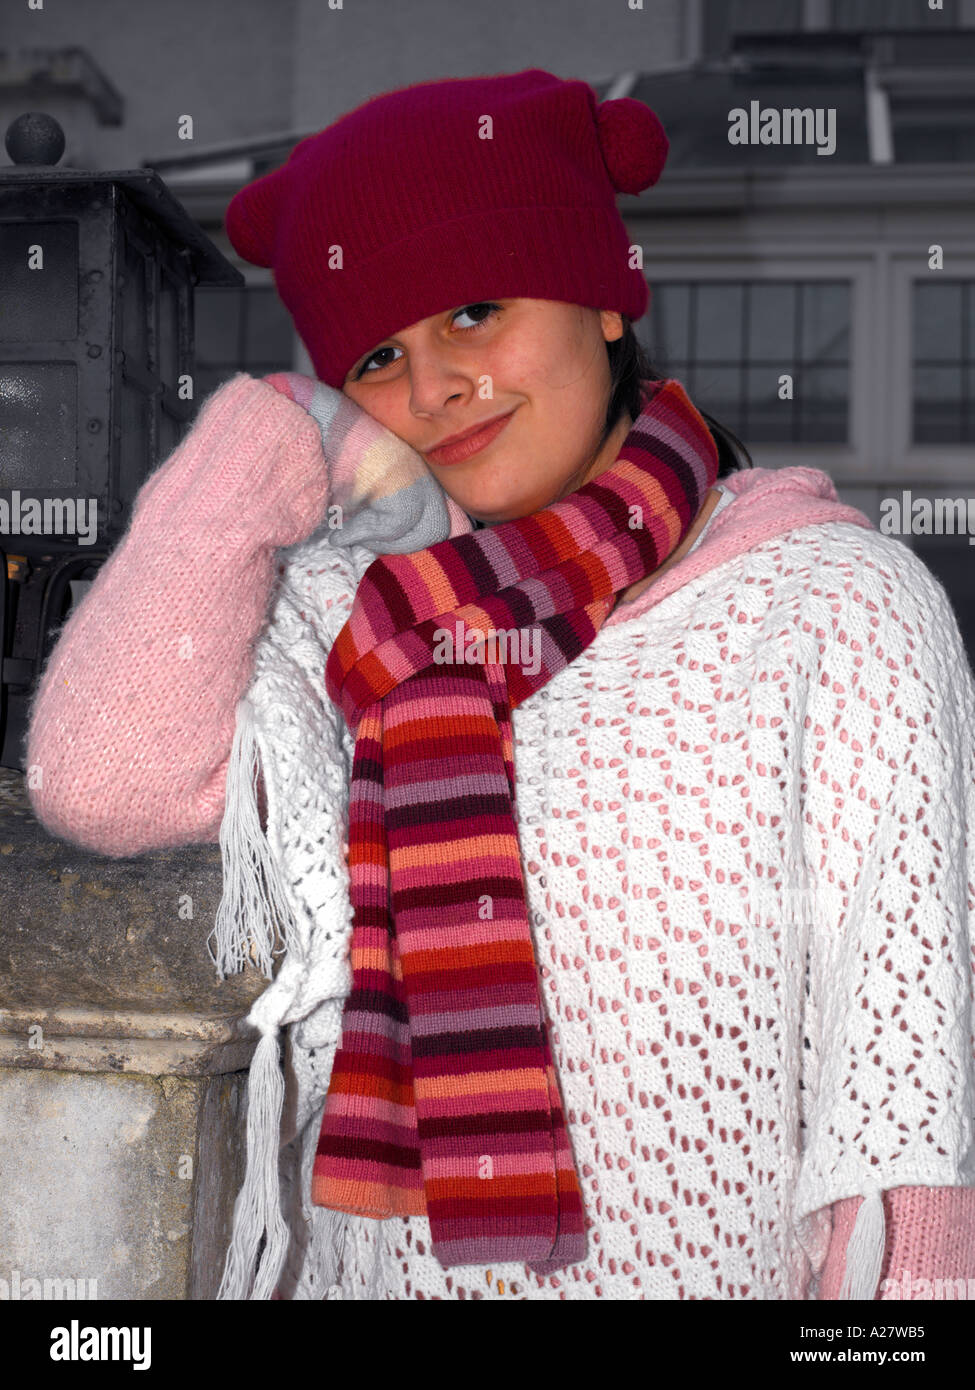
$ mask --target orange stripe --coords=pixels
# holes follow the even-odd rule
[[[471,1072],[461,1076],[444,1075],[429,1079],[430,1083],[435,1084],[437,1095],[443,1097],[477,1095],[487,1093],[532,1090],[524,1071],[509,1070]],[[547,1088],[543,1085],[538,1085],[539,1096],[547,1098]]]
[[[390,1101],[396,1104],[411,1107],[415,1104],[412,1084],[408,1082],[398,1083],[391,1079],[366,1072],[350,1074],[343,1071],[337,1072],[333,1070],[328,1089],[329,1094],[338,1093],[368,1096],[377,1099]]]
[[[448,971],[506,962],[535,963],[531,940],[526,939],[518,940],[507,940],[478,944],[463,948],[411,952],[400,943],[405,974],[411,976],[428,971],[441,970]]]
[[[358,1214],[381,1220],[392,1215],[423,1215],[426,1211],[426,1203],[422,1188],[416,1192],[382,1183],[338,1179],[319,1174],[312,1177],[311,1192],[313,1204],[354,1211]]]
[[[406,720],[391,727],[385,731],[384,747],[389,750],[395,749],[405,743],[416,742],[436,737],[431,728],[434,715],[424,718]],[[498,723],[491,717],[466,713],[453,716],[448,720],[451,734],[456,737],[484,737],[497,736]]]
[[[387,863],[386,857],[383,847],[376,843],[366,845],[356,841],[350,846],[348,862],[350,868],[362,865],[369,865],[380,868]]]
[[[442,842],[427,846],[417,844],[390,851],[390,870],[401,870],[408,867],[427,867],[434,866],[443,869],[468,858],[504,854],[513,862],[518,862],[518,856],[514,851],[508,852],[509,839],[512,845],[517,845],[516,836],[507,837],[496,833],[464,838],[456,841]]]
[[[413,569],[426,588],[435,606],[434,614],[448,612],[457,606],[457,595],[443,568],[426,549],[412,554],[410,558]]]
[[[340,630],[336,637],[333,645],[337,652],[337,658],[340,662],[344,674],[350,669],[354,662],[356,654],[355,644],[348,621]]]
[[[572,555],[578,543],[567,525],[553,513],[544,510],[538,514],[542,532],[552,546],[556,553],[558,563]]]
[[[496,630],[494,621],[488,612],[476,604],[470,603],[456,610],[457,614],[470,629],[485,636],[490,632]]]
[[[356,741],[360,738],[364,740],[368,738],[379,744],[382,740],[382,709],[375,704],[363,710],[358,727]]]
[[[503,1089],[510,1090],[517,1089],[521,1094],[535,1090],[527,1105],[519,1095],[518,1110],[511,1113],[537,1110],[544,1111],[550,1109],[547,1086],[543,1085],[533,1087],[526,1082],[527,1071],[511,1072],[512,1084]],[[470,1100],[472,1109],[478,1102],[480,1096],[492,1097],[484,1102],[484,1113],[499,1107],[499,1103],[493,1098],[499,1094],[497,1086],[484,1087],[477,1084],[480,1073],[470,1071],[462,1079],[469,1083],[459,1092],[462,1097]],[[439,1105],[446,1099],[443,1077],[436,1076],[429,1078],[420,1078],[417,1088],[417,1098],[421,1105],[428,1103]],[[446,1124],[450,1116],[441,1116]]]
[[[669,547],[671,551],[680,535],[681,522],[678,509],[671,502],[659,481],[647,475],[635,461],[627,460],[619,469],[621,478],[634,484],[647,498],[648,508],[664,523],[669,539]]]
[[[373,650],[363,655],[358,662],[358,671],[361,677],[366,680],[371,690],[385,690],[391,679],[389,670]]]
[[[353,970],[385,970],[389,968],[389,951],[385,948],[359,948],[351,947],[349,956],[350,964]]]
[[[586,552],[575,560],[576,574],[580,569],[594,593],[605,590],[610,583],[609,573],[600,558],[591,552]]]
[[[468,1197],[474,1200],[490,1202],[497,1198],[512,1197],[555,1195],[555,1185],[552,1173],[530,1173],[501,1175],[486,1181],[476,1176],[452,1178],[431,1178],[426,1183],[426,1195],[428,1202]]]

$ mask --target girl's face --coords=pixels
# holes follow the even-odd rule
[[[519,518],[552,504],[611,466],[633,421],[625,414],[603,445],[599,446],[610,396],[611,380],[605,342],[619,338],[623,330],[620,314],[551,300],[518,298],[472,303],[439,313],[409,326],[362,356],[349,372],[341,391],[420,454],[445,491],[468,515],[489,524]],[[471,457],[449,463],[429,457],[429,452],[448,438],[513,411],[503,430]]]

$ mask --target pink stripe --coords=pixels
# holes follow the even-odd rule
[[[470,695],[468,691],[455,694],[445,691],[442,696],[413,696],[407,701],[397,702],[394,708],[385,711],[384,725],[387,730],[395,728],[405,723],[432,718],[483,716],[485,709],[483,700]]]
[[[358,655],[371,650],[377,645],[378,636],[370,621],[369,614],[369,605],[354,601],[348,622],[349,629]]]
[[[411,629],[379,643],[373,654],[396,680],[397,684],[401,683],[421,669],[421,662],[426,663],[425,645]]]
[[[414,1108],[377,1097],[336,1091],[329,1101],[328,1109],[330,1115],[339,1114],[370,1120],[377,1120],[400,1125],[404,1132],[404,1146],[410,1142],[409,1136],[412,1132],[414,1142],[416,1134],[415,1124],[411,1127],[411,1122],[415,1119]]]
[[[539,1135],[541,1147],[539,1153],[491,1154],[491,1177],[515,1176],[553,1171],[553,1160],[551,1144],[544,1135]],[[459,1155],[454,1158],[425,1159],[423,1165],[425,1178],[479,1177],[478,1172],[471,1173],[471,1155]],[[553,1193],[556,1186],[553,1173]]]
[[[381,673],[370,685],[358,668],[343,674],[330,662],[327,689],[357,729],[357,753],[384,762],[381,741],[393,730],[416,730],[418,758],[386,758],[385,788],[359,783],[350,793],[350,826],[380,843],[385,796],[412,797],[416,818],[389,835],[388,885],[396,902],[405,893],[459,884],[473,899],[494,876],[523,891],[520,840],[509,816],[483,816],[484,832],[462,814],[443,824],[424,823],[433,771],[443,800],[514,778],[513,728],[507,702],[520,703],[590,643],[612,607],[602,598],[603,575],[591,594],[572,559],[591,554],[617,589],[632,577],[641,549],[652,536],[664,558],[674,547],[675,527],[661,519],[652,481],[641,491],[640,469],[653,462],[654,421],[646,420],[646,442],[638,426],[621,453],[623,477],[604,480],[603,488],[625,506],[645,505],[645,535],[618,535],[612,513],[595,497],[573,497],[551,508],[559,528],[550,540],[554,557],[545,573],[531,574],[533,558],[517,548],[522,533],[513,525],[510,549],[496,530],[491,533],[490,557],[506,576],[522,567],[514,608],[488,581],[489,593],[439,616],[415,556],[386,556],[355,602],[372,613],[372,626],[351,620],[346,631],[358,662],[370,650]],[[394,1164],[322,1161],[318,1173],[381,1174],[377,1205],[398,1192],[422,1195],[432,1181],[460,1176],[468,1210],[480,1212],[475,1231],[463,1218],[431,1217],[432,1234],[443,1251],[464,1227],[467,1254],[477,1249],[477,1262],[501,1258],[500,1251],[541,1250],[531,1269],[581,1257],[584,1212],[534,969],[532,933],[525,904],[504,898],[498,916],[483,922],[462,903],[396,911],[394,941],[380,949],[377,929],[353,941],[372,942],[376,957],[406,971],[400,986],[381,970],[355,969],[356,986],[407,1001],[413,1028],[349,1006],[343,1017],[349,1080],[368,1090],[391,1062],[422,1092],[415,1109],[357,1096],[326,1110],[322,1134],[345,1135],[354,1153],[356,1138],[386,1140],[398,1132],[391,1118],[406,1110],[424,1126],[433,1119],[442,1131],[421,1143],[412,1124],[403,1130],[403,1153],[423,1154],[423,1171],[400,1172]],[[458,626],[517,628],[513,614],[529,604],[533,621],[556,614],[566,620],[566,652],[543,633],[545,664],[536,677],[488,668],[484,689],[468,693],[459,676],[443,670],[424,689],[437,692],[415,700],[402,683],[429,666],[431,654],[412,627],[392,634],[386,590],[398,588],[420,617],[433,617],[452,639]],[[497,1177],[543,1176],[528,1234],[506,1220],[503,1204],[470,1182],[471,1155],[487,1148]],[[522,1025],[524,1038],[478,1052],[425,1055],[418,1036],[425,1024],[428,1047],[438,1034],[465,1030]],[[446,751],[438,732],[491,717],[498,703],[498,741],[482,756]],[[478,1115],[524,1115],[526,1107],[543,1122],[525,1134],[456,1134],[458,1128]],[[465,983],[464,958],[478,954],[498,960],[494,985],[474,993]],[[352,873],[354,904],[383,906],[381,875],[374,868]],[[454,547],[442,552],[454,590],[469,597],[479,586]],[[438,988],[412,996],[410,965],[421,953],[434,969],[427,982]],[[678,382],[661,385],[654,412],[686,399]],[[711,436],[700,435],[709,456],[695,459],[695,477],[717,467]],[[501,960],[510,942],[524,958],[507,969]],[[685,461],[697,448],[693,430],[678,452]],[[684,412],[700,434],[700,418],[686,402]],[[579,594],[571,595],[566,573],[571,568]],[[435,971],[450,954],[457,968]],[[443,1089],[461,1087],[461,1094],[444,1098]],[[490,567],[489,549],[474,543]],[[479,1079],[492,1090],[478,1093]]]
[[[530,1111],[539,1109],[542,1091],[525,1089],[505,1091],[485,1091],[476,1093],[477,1107],[485,1112],[510,1113],[520,1110]],[[471,1095],[455,1096],[444,1095],[426,1103],[425,1115],[432,1119],[466,1115],[471,1112]]]
[[[520,860],[516,854],[504,859],[498,856],[470,859],[457,851],[457,859],[452,858],[437,868],[439,881],[447,883],[464,883],[479,876],[497,874],[514,878],[513,869],[520,866]],[[404,866],[394,871],[396,891],[416,887],[424,887],[428,885],[430,869],[424,865],[413,869]],[[452,876],[457,869],[461,872],[459,877]]]
[[[345,496],[349,501],[354,493],[354,486],[359,466],[356,451],[350,444],[348,437],[343,447],[334,453],[330,461],[330,477],[334,496]]]
[[[356,1160],[337,1158],[329,1154],[318,1154],[315,1159],[314,1172],[315,1176],[350,1182],[382,1183],[399,1190],[416,1191],[423,1188],[422,1169],[402,1168],[363,1157]]]
[[[386,554],[383,559],[393,580],[406,595],[414,612],[426,612],[434,608],[433,592],[409,554]]]
[[[463,947],[469,944],[487,944],[497,941],[522,940],[524,936],[527,923],[526,916],[519,921],[504,922],[496,920],[492,923],[472,922],[463,927],[451,928],[407,929],[401,941],[401,950],[416,951]],[[490,924],[494,929],[489,933],[478,929]]]
[[[288,384],[292,389],[292,396],[295,401],[308,411],[310,407],[318,387],[318,382],[303,374],[291,373],[288,377]]]

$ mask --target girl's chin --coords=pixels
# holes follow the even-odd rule
[[[468,500],[455,496],[453,500],[469,517],[488,526],[529,516],[549,505],[550,501],[525,500],[493,501],[489,505],[484,499]]]
[[[485,526],[493,526],[525,517],[533,514],[539,508],[526,507],[522,508],[516,507],[501,510],[487,514],[482,511],[473,511],[468,508],[462,508],[471,519]]]

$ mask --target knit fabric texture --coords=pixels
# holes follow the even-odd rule
[[[226,235],[243,259],[273,269],[275,287],[308,351],[317,379],[339,389],[360,356],[409,324],[483,298],[488,285],[492,298],[529,297],[618,311],[636,322],[645,312],[649,293],[645,269],[635,263],[633,242],[616,202],[618,192],[639,193],[657,182],[669,148],[661,122],[650,108],[632,96],[599,101],[590,84],[535,68],[519,72],[435,80],[381,93],[296,144],[285,163],[241,188],[226,208]]]
[[[515,820],[510,712],[585,650],[612,609],[618,592],[657,568],[686,536],[718,471],[717,450],[705,423],[677,381],[665,381],[634,422],[611,469],[541,512],[403,556],[377,558],[361,580],[352,613],[329,654],[326,687],[356,735],[349,808],[353,979],[318,1142],[311,1195],[317,1204],[377,1217],[426,1212],[432,1224],[434,1252],[444,1267],[521,1258],[540,1274],[578,1262],[585,1252],[583,1212],[539,995]]]
[[[879,1301],[946,1299],[975,1299],[975,1187],[934,1189],[903,1187],[884,1193],[886,1236],[877,1294]],[[829,1252],[817,1284],[817,1298],[826,1301],[840,1298],[846,1271],[845,1254],[863,1199],[851,1196],[835,1204]]]
[[[268,1046],[278,1026],[309,1011],[309,993],[325,938],[319,929],[309,939],[304,928],[288,934],[288,955],[280,975],[250,1016],[264,1033],[251,1073],[252,1094],[274,1114],[273,1093],[279,1086]],[[252,1296],[266,1288],[285,1239],[277,1224],[276,1214],[260,1199],[272,1180],[273,1155],[266,1143],[252,1153],[246,1182],[238,1203],[243,1219],[236,1225],[221,1296],[236,1296],[251,1286],[251,1269],[259,1244],[264,1246]],[[783,532],[816,519],[849,517],[859,525],[869,525],[863,515],[838,503],[827,479],[806,469],[793,479],[779,475],[757,479],[756,495],[765,493],[762,529],[772,526]],[[869,1196],[861,1208],[849,1247],[844,1293],[854,1297],[868,1296],[876,1286],[883,1241],[883,1211],[876,1183],[866,1180]],[[239,708],[239,759],[233,760],[228,785],[228,812],[221,835],[222,847],[232,849],[244,826],[233,814],[243,788],[238,771],[250,761],[252,729],[248,708],[253,701],[260,728],[272,714],[276,717],[279,696],[271,700],[257,688]],[[271,740],[261,748],[262,762],[281,765],[284,751]],[[295,881],[292,866],[286,864],[277,889]],[[300,725],[313,722],[313,710],[306,706],[297,716]],[[735,543],[741,546],[754,537],[746,523]],[[297,787],[284,788],[283,800],[294,801],[300,791]],[[268,836],[271,840],[274,805],[270,798]],[[231,866],[242,857],[239,853],[228,858]],[[275,866],[273,861],[265,866],[273,878]],[[788,877],[786,883],[791,892],[796,879]],[[251,894],[237,895],[243,903]],[[228,915],[238,918],[237,906]]]
[[[872,531],[837,524],[796,529],[679,588],[640,617],[605,626],[586,656],[513,714],[526,878],[567,1117],[592,1224],[587,1261],[544,1279],[512,1261],[477,1271],[441,1271],[424,1220],[351,1225],[332,1297],[365,1298],[373,1286],[392,1299],[797,1298],[840,1296],[857,1196],[881,1188],[888,1213],[912,1186],[971,1186],[973,820],[972,686],[944,593],[909,551]],[[884,1265],[872,1296],[898,1297],[904,1273],[929,1278],[932,1269],[903,1259],[912,1250],[935,1250],[946,1273],[958,1265],[943,1213],[928,1195],[928,1224],[893,1228],[881,1249],[900,1248],[901,1266]],[[787,887],[808,864],[808,891],[791,899]],[[834,1242],[829,1206],[845,1201]],[[972,1245],[971,1205],[960,1240]]]
[[[264,381],[306,411],[319,427],[323,461],[327,459],[328,500],[326,533],[332,545],[381,547],[386,555],[420,551],[445,537],[471,532],[471,520],[438,484],[420,456],[375,421],[352,400],[326,384],[299,372],[285,372],[268,375]]]
[[[317,423],[266,383],[239,374],[205,401],[189,435],[141,489],[129,530],[63,628],[36,696],[27,742],[32,807],[52,834],[111,857],[219,839],[239,700],[258,678],[276,699],[260,736],[282,756],[262,763],[274,847],[285,847],[295,909],[320,937],[316,973],[284,1024],[298,1101],[282,1137],[283,1210],[291,1234],[279,1290],[289,1298],[815,1298],[839,1296],[853,1216],[871,1174],[882,1186],[889,1223],[880,1298],[926,1297],[901,1276],[932,1278],[973,1268],[971,929],[975,891],[971,676],[946,594],[904,544],[816,512],[836,491],[818,469],[750,470],[720,482],[732,501],[710,517],[694,549],[635,600],[620,604],[582,658],[512,714],[529,908],[569,1130],[589,1215],[587,1260],[548,1277],[515,1265],[444,1272],[421,1216],[379,1223],[313,1206],[310,1173],[350,976],[344,805],[353,744],[321,685],[321,666],[374,552],[331,545],[320,531],[330,498]],[[762,899],[777,865],[807,851],[819,891],[804,973],[767,920],[748,927],[702,902],[701,890]],[[788,492],[808,508],[807,524],[773,535],[763,512]],[[322,691],[309,724],[300,722],[305,687]],[[260,643],[272,611],[276,662]]]

